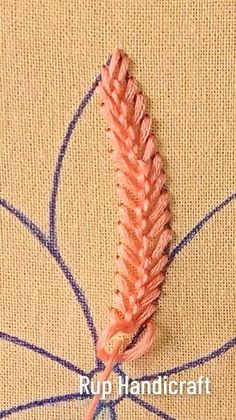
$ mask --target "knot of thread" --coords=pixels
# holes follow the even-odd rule
[[[145,329],[141,337],[136,344],[132,347],[122,352],[117,352],[114,359],[114,364],[117,363],[134,360],[146,353],[149,348],[153,343],[155,331],[154,324],[152,320],[148,320],[145,325]],[[121,332],[118,325],[113,326],[109,325],[103,332],[99,338],[97,345],[97,355],[102,361],[108,362],[114,353],[107,351],[105,347],[113,336]]]

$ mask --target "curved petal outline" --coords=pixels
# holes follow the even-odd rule
[[[80,305],[84,315],[87,325],[92,337],[95,346],[97,339],[97,332],[93,320],[90,309],[88,305],[87,300],[83,291],[81,287],[77,283],[69,267],[65,262],[62,257],[58,249],[53,246],[47,238],[45,234],[41,231],[39,227],[28,218],[24,213],[17,209],[11,204],[4,199],[0,198],[0,205],[8,211],[18,219],[30,232],[48,251],[52,256],[60,268],[66,278],[78,301]]]
[[[187,246],[193,239],[196,235],[204,226],[215,214],[219,212],[228,204],[233,200],[236,199],[236,191],[230,194],[221,202],[213,208],[201,218],[198,222],[183,238],[170,252],[169,257],[171,262],[174,260],[175,256],[179,254],[185,246]]]
[[[18,219],[30,232],[43,246],[48,247],[49,247],[49,242],[47,239],[47,237],[37,225],[31,220],[21,211],[19,210],[6,200],[4,198],[0,198],[0,205],[6,210]]]
[[[95,345],[97,340],[97,334],[91,313],[84,294],[82,290],[77,284],[71,272],[60,254],[57,246],[56,229],[56,214],[57,196],[63,160],[72,134],[81,115],[84,109],[92,97],[98,83],[100,79],[100,75],[98,75],[89,91],[84,96],[68,127],[59,152],[54,172],[51,195],[49,205],[49,236],[47,237],[39,228],[39,227],[20,211],[3,199],[0,199],[0,205],[11,213],[27,227],[30,231],[48,250],[54,258],[64,274],[68,281],[81,306]],[[172,262],[176,255],[186,246],[211,218],[215,214],[218,212],[232,200],[236,197],[236,192],[233,192],[224,200],[201,219],[194,228],[189,231],[170,253],[170,262]],[[234,346],[236,338],[231,340],[205,357],[206,361],[198,363],[205,358],[204,357],[180,366],[181,370],[189,369],[209,361],[213,358],[219,356]],[[156,410],[160,413],[165,414],[153,406],[147,407],[145,401],[139,399],[135,401],[150,411]],[[102,362],[97,359],[97,367],[90,372],[97,372],[101,368]],[[113,369],[119,374],[126,375],[119,365]],[[169,375],[174,374],[177,367],[167,371]],[[113,406],[119,402],[118,400],[111,400]],[[139,331],[134,340],[137,340],[141,332]],[[19,341],[18,345],[23,345],[17,337],[14,337]],[[174,420],[170,417],[163,417],[169,420]],[[217,354],[213,357],[209,356],[215,354]],[[61,398],[60,397],[51,397],[53,398]],[[157,375],[157,373],[149,376]],[[229,347],[226,346],[231,343]],[[28,403],[30,406],[32,403]]]
[[[56,404],[62,402],[66,402],[74,400],[83,400],[86,398],[90,398],[90,396],[86,394],[74,393],[70,393],[72,394],[65,394],[42,399],[40,400],[35,400],[28,403],[18,405],[10,407],[10,408],[0,411],[0,419],[11,415],[22,411],[31,409],[48,405]]]
[[[53,174],[52,186],[51,191],[49,203],[49,239],[52,244],[56,247],[57,241],[56,223],[57,211],[57,201],[58,191],[63,163],[71,137],[84,110],[90,101],[101,79],[101,74],[98,74],[89,90],[85,94],[81,101],[70,122],[68,126],[59,151]],[[111,58],[110,56],[105,65],[109,65]]]
[[[129,393],[127,397],[137,404],[156,415],[161,418],[167,420],[176,420],[161,410],[157,408],[151,404],[139,398],[135,395],[133,395]]]
[[[7,341],[14,344],[28,349],[57,363],[69,370],[81,375],[90,377],[91,373],[91,372],[88,373],[84,371],[73,363],[42,348],[15,336],[0,331],[0,339]]]
[[[49,205],[49,239],[52,245],[56,248],[57,240],[56,224],[57,208],[57,201],[58,191],[63,163],[64,158],[72,135],[81,116],[85,108],[91,99],[100,80],[102,75],[98,74],[95,79],[91,87],[84,96],[78,108],[72,118],[69,124],[61,146],[58,155],[54,171],[50,198]]]
[[[138,381],[147,380],[152,380],[156,379],[158,376],[166,376],[168,377],[174,374],[175,374],[203,365],[220,356],[225,353],[229,350],[236,346],[236,337],[235,337],[230,340],[224,343],[224,344],[207,355],[201,357],[180,365],[173,368],[147,375],[145,375],[140,378],[134,379]]]

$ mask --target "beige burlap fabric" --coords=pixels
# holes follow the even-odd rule
[[[194,1],[170,0],[102,1],[94,0],[1,0],[1,69],[0,122],[1,144],[0,156],[1,208],[0,353],[0,419],[8,413],[15,420],[68,420],[81,419],[89,402],[74,400],[52,400],[39,407],[19,409],[20,405],[78,392],[78,374],[25,346],[31,343],[78,366],[87,372],[94,368],[94,348],[84,314],[91,320],[84,305],[80,306],[68,283],[73,278],[82,288],[98,332],[106,324],[106,309],[112,299],[117,241],[116,228],[118,214],[112,163],[107,152],[106,125],[100,116],[97,98],[93,97],[86,107],[73,133],[63,161],[57,199],[56,226],[59,252],[45,238],[49,228],[49,205],[55,162],[69,122],[100,68],[115,47],[123,48],[133,61],[132,71],[148,98],[149,112],[152,116],[159,149],[164,157],[169,181],[174,235],[173,248],[200,220],[220,203],[224,203],[182,250],[171,264],[155,318],[157,337],[151,351],[140,359],[122,367],[133,378],[179,366],[217,351],[203,364],[173,375],[175,379],[196,379],[201,375],[208,376],[212,382],[211,396],[145,396],[146,408],[126,398],[115,407],[117,419],[158,419],[158,408],[171,418],[183,420],[235,420],[235,356],[232,339],[235,334],[235,206],[232,194],[235,189],[234,72],[235,61],[234,48],[235,1],[227,0]],[[114,412],[103,409],[99,418],[116,418]],[[15,412],[6,411],[16,406]],[[54,220],[51,213],[51,229]]]

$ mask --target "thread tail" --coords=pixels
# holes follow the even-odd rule
[[[100,389],[101,391],[103,382],[107,380],[110,376],[113,368],[117,361],[117,357],[119,352],[119,350],[123,341],[121,339],[116,342],[116,343],[109,359],[104,370],[99,378],[100,384]],[[101,392],[98,394],[94,395],[94,396],[91,401],[85,416],[83,420],[93,420],[94,415],[98,404],[101,398]]]

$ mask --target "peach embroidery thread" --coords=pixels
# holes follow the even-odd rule
[[[166,176],[162,168],[161,158],[155,148],[155,138],[151,131],[151,119],[145,112],[144,98],[133,78],[128,75],[129,58],[123,52],[117,49],[113,54],[109,65],[103,66],[101,73],[101,80],[97,89],[101,102],[101,111],[109,126],[107,134],[112,146],[111,157],[115,165],[117,180],[116,190],[120,201],[118,231],[120,243],[118,250],[116,279],[117,289],[115,293],[114,304],[109,312],[110,321],[100,336],[97,343],[97,354],[99,358],[108,363],[100,379],[102,381],[107,379],[116,363],[136,359],[145,353],[153,343],[155,328],[151,318],[155,311],[155,302],[161,291],[161,286],[164,280],[168,257],[166,250],[171,240],[169,201],[169,195],[165,188]],[[120,352],[123,340],[119,335],[131,335],[137,332],[141,325],[145,325],[144,332],[135,346]],[[89,420],[93,418],[100,396],[95,395],[90,405],[84,420]],[[109,352],[105,347],[113,336],[118,336],[113,351]]]

